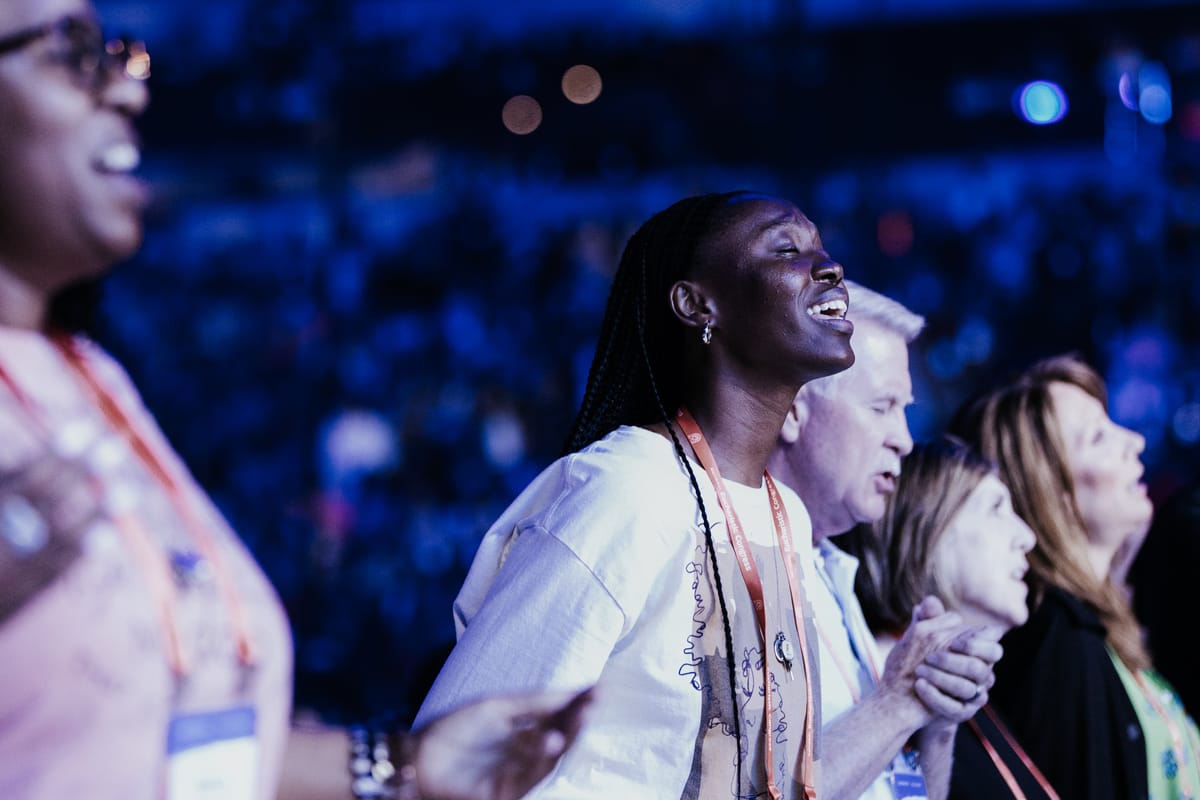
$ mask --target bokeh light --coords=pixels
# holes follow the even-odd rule
[[[508,100],[503,107],[501,115],[504,126],[513,134],[524,135],[534,132],[540,125],[543,118],[541,106],[533,97],[526,95],[516,95]]]
[[[570,67],[564,74],[562,80],[562,90],[567,99],[574,103],[583,105],[594,102],[600,95],[602,88],[602,80],[597,70],[587,65],[580,64]]]
[[[1163,125],[1172,117],[1172,104],[1170,80],[1165,68],[1157,62],[1149,62],[1144,64],[1139,72],[1138,89],[1139,109],[1144,119],[1151,124]]]
[[[1017,97],[1017,112],[1024,119],[1032,124],[1043,125],[1056,123],[1064,117],[1068,109],[1067,96],[1058,84],[1048,81],[1039,80],[1025,84],[1019,91]]]
[[[881,215],[877,225],[877,232],[878,244],[881,252],[891,257],[895,258],[905,255],[911,250],[914,239],[914,234],[911,216],[905,210],[891,210]]]

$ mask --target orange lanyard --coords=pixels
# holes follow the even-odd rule
[[[52,341],[75,372],[113,429],[124,437],[152,476],[161,484],[202,554],[211,564],[216,582],[231,619],[240,663],[249,667],[256,662],[255,650],[239,594],[214,542],[178,483],[143,435],[138,432],[129,416],[99,381],[72,339],[56,335]],[[159,610],[169,664],[176,675],[182,677],[188,674],[190,666],[180,635],[176,611],[177,598],[174,581],[166,559],[138,517],[121,509],[112,509],[114,522],[128,549],[142,571]],[[16,397],[40,429],[49,437],[50,429],[40,417],[32,401],[0,363],[0,379]]]
[[[695,420],[687,409],[681,407],[677,413],[677,420],[711,481],[726,519],[726,525],[731,545],[753,605],[762,647],[764,699],[764,754],[768,791],[773,800],[778,800],[783,796],[774,779],[771,683],[763,586],[740,520],[735,511],[725,483],[710,449]],[[789,520],[777,488],[769,474],[764,471],[764,479],[771,505],[772,517],[788,583],[804,674],[806,705],[801,776],[805,796],[811,800],[816,797],[814,777],[815,718],[813,688],[805,627],[802,612],[804,606],[797,574]]]
[[[1050,800],[1059,800],[1059,796],[1029,756],[1011,735],[989,705],[984,705],[983,710],[1010,747],[1033,777]],[[1026,796],[1021,789],[1015,776],[975,720],[971,718],[967,723],[984,748],[987,754],[999,772],[1016,800],[1026,800]]]

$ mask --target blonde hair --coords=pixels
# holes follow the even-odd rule
[[[1009,383],[982,395],[959,411],[950,428],[976,446],[984,456],[996,462],[1011,493],[1014,509],[1036,533],[1037,542],[1029,557],[1029,583],[1038,601],[1046,586],[1056,586],[1092,605],[1104,624],[1108,645],[1131,671],[1151,666],[1134,613],[1124,594],[1108,576],[1097,578],[1086,557],[1087,531],[1076,502],[1075,487],[1050,392],[1052,383],[1075,385],[1107,407],[1107,393],[1101,375],[1075,355],[1069,354],[1042,359]]]

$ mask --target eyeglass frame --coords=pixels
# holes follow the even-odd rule
[[[141,75],[131,73],[128,69],[129,62],[136,56],[147,54],[144,42],[127,36],[106,38],[100,25],[91,17],[69,14],[53,21],[14,32],[0,39],[0,57],[19,51],[41,40],[58,34],[77,45],[72,39],[72,33],[81,30],[96,33],[96,46],[92,48],[81,48],[79,55],[86,55],[94,59],[94,65],[88,65],[82,62],[70,66],[81,80],[90,80],[93,88],[102,86],[106,80],[116,75],[137,80],[145,80],[149,75],[148,67]]]

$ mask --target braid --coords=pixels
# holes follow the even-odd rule
[[[565,453],[574,452],[603,437],[621,425],[637,425],[662,420],[674,444],[676,455],[686,470],[699,509],[723,625],[736,747],[736,785],[741,788],[743,761],[733,633],[710,524],[700,485],[682,444],[669,409],[677,408],[683,397],[684,372],[682,365],[683,326],[668,312],[667,293],[671,284],[690,275],[702,245],[719,225],[720,213],[739,192],[688,197],[655,215],[638,230],[627,244],[614,280],[581,407],[565,444]]]

